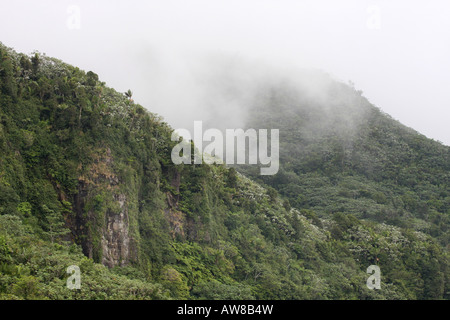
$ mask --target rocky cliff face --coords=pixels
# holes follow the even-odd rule
[[[130,221],[127,195],[119,189],[120,181],[113,168],[114,161],[111,155],[111,150],[108,148],[99,154],[92,165],[79,178],[79,189],[74,201],[76,215],[73,232],[77,240],[82,246],[85,255],[109,267],[124,266],[136,259],[136,248],[129,231]]]
[[[101,246],[102,248],[102,264],[103,264],[109,267],[113,267],[117,265],[123,266],[129,263],[132,258],[131,253],[132,250],[130,246],[131,242],[129,231],[129,218],[127,204],[127,197],[123,194],[114,195],[114,199],[119,205],[119,211],[108,210],[105,217],[105,226],[102,230]]]

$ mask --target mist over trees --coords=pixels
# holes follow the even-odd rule
[[[350,86],[337,82],[321,72],[272,72],[270,68],[220,63],[202,76],[206,92],[194,91],[192,96],[208,99],[209,119],[218,120],[217,114],[229,113],[221,125],[280,129],[281,168],[275,176],[265,177],[255,174],[256,167],[227,167],[223,165],[175,165],[171,160],[171,151],[177,142],[170,140],[173,129],[158,116],[131,100],[131,90],[125,94],[110,88],[92,71],[87,72],[40,53],[27,56],[0,44],[0,298],[7,299],[448,299],[449,285],[448,235],[449,197],[449,148],[426,138],[385,115]],[[66,268],[71,265],[79,266],[83,278],[80,292],[68,290]],[[378,265],[382,273],[381,290],[370,290],[366,285],[368,265]]]

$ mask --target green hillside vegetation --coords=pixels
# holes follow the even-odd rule
[[[254,106],[248,127],[280,128],[280,172],[274,176],[260,177],[255,167],[241,168],[250,176],[274,188],[287,198],[291,206],[313,210],[319,217],[331,218],[337,212],[349,213],[360,219],[365,219],[423,232],[438,240],[444,248],[450,245],[450,147],[429,139],[394,120],[371,104],[353,87],[334,81],[328,75],[320,75],[323,90],[318,97],[286,82],[281,86],[272,86],[264,88]]]
[[[332,151],[335,146],[328,138],[312,137],[298,152],[307,158],[282,153],[282,171],[270,180],[260,182],[273,187],[264,187],[231,168],[220,165],[174,165],[169,154],[176,143],[170,140],[172,130],[160,117],[147,111],[131,99],[131,90],[124,94],[107,87],[93,71],[86,72],[40,53],[27,56],[0,45],[0,299],[448,299],[450,293],[448,247],[449,186],[448,181],[448,148],[410,132],[383,115],[374,113],[355,149],[364,150],[350,158],[323,158],[329,141]],[[366,286],[367,266],[378,263],[382,273],[382,290],[369,290]],[[72,264],[81,268],[81,290],[66,289],[67,269]],[[281,137],[281,150],[294,144],[295,132],[289,137]],[[273,119],[268,108],[255,121]],[[357,157],[371,157],[376,152],[379,160],[371,159],[370,165]],[[404,134],[405,138],[392,141],[385,137]],[[374,165],[389,167],[380,173]],[[389,142],[392,149],[382,147]]]

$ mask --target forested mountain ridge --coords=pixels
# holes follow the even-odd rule
[[[443,246],[448,246],[450,241],[450,147],[429,139],[396,121],[371,104],[359,91],[348,85],[333,80],[325,74],[315,76],[320,78],[320,96],[301,85],[294,87],[292,82],[283,82],[282,86],[273,85],[264,89],[255,100],[247,126],[256,127],[280,128],[280,171],[276,176],[263,177],[264,181],[287,197],[292,205],[298,208],[309,208],[321,216],[328,217],[337,212],[351,213],[357,217],[414,229],[428,233],[440,241]],[[241,168],[257,180],[259,175],[247,168]]]
[[[412,299],[449,298],[448,254],[445,248],[431,236],[408,225],[396,226],[360,219],[346,211],[320,216],[303,202],[290,204],[292,197],[280,187],[286,198],[278,196],[274,188],[265,188],[232,169],[219,165],[173,165],[169,154],[176,143],[170,140],[172,129],[158,117],[132,101],[131,97],[118,93],[101,82],[95,73],[85,71],[38,53],[27,56],[0,44],[0,298],[5,299]],[[378,263],[382,272],[382,290],[369,290],[366,286],[367,266]],[[81,267],[82,285],[80,290],[66,289],[67,269],[71,264]],[[442,243],[442,233],[437,236]]]

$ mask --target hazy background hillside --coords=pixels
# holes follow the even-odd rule
[[[261,177],[258,166],[242,166],[238,168],[258,181],[264,182],[289,198],[290,203],[299,209],[304,208],[315,209],[320,216],[329,216],[337,212],[347,212],[361,218],[412,228],[432,234],[441,240],[444,246],[449,246],[450,174],[450,148],[425,136],[393,119],[377,107],[371,104],[362,91],[355,89],[352,83],[346,84],[319,70],[292,68],[288,70],[231,57],[222,57],[212,58],[203,64],[214,66],[204,70],[196,80],[203,85],[202,96],[197,98],[201,105],[209,106],[199,117],[206,119],[204,127],[224,128],[263,128],[280,130],[280,170],[275,176]]]
[[[450,134],[448,127],[450,93],[447,87],[450,64],[448,57],[450,53],[450,7],[447,0],[425,1],[340,0],[264,1],[218,1],[196,0],[188,2],[179,0],[159,1],[145,1],[135,0],[124,2],[119,0],[87,1],[20,0],[0,3],[0,11],[10,13],[0,20],[1,41],[21,52],[28,53],[39,50],[86,70],[94,70],[107,84],[121,92],[133,88],[134,99],[150,110],[162,115],[173,128],[187,127],[209,109],[203,103],[204,85],[196,80],[200,73],[214,70],[214,63],[203,63],[210,56],[226,56],[255,61],[260,65],[276,65],[288,70],[292,68],[313,68],[323,70],[346,83],[350,80],[376,105],[395,119],[429,137],[450,145]]]

